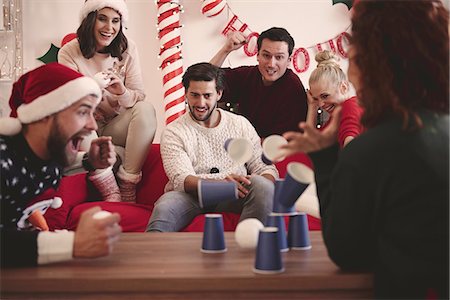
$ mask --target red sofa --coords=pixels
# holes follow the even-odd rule
[[[63,178],[60,186],[57,191],[53,190],[49,190],[40,196],[36,201],[50,198],[54,196],[62,197],[63,203],[62,207],[55,209],[49,208],[45,214],[45,217],[51,230],[60,229],[75,229],[81,213],[88,208],[98,205],[104,210],[112,212],[118,212],[121,216],[121,225],[124,232],[144,232],[151,214],[155,202],[163,193],[164,187],[168,180],[164,171],[161,160],[159,144],[153,144],[143,167],[143,177],[137,188],[137,203],[116,203],[100,201],[99,195],[88,186],[85,174],[80,174]],[[299,161],[311,167],[311,162],[307,156],[299,154],[286,159],[276,165],[280,173],[280,177],[284,177],[286,172],[286,165],[291,161]],[[223,213],[224,227],[225,231],[234,231],[239,219],[239,215],[231,213]],[[199,232],[203,231],[204,220],[204,216],[200,215],[195,218],[183,231]],[[310,230],[320,230],[321,227],[319,219],[308,215],[308,218]]]

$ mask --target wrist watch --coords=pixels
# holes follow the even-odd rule
[[[85,170],[89,172],[92,171],[94,171],[96,168],[90,163],[88,153],[85,153],[83,156],[82,161],[82,165]]]

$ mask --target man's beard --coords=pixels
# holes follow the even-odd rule
[[[55,118],[55,122],[51,130],[49,138],[47,142],[47,146],[50,154],[51,159],[60,165],[64,167],[69,166],[68,158],[66,153],[67,139],[64,137],[59,129],[59,123],[57,118]]]
[[[213,109],[211,109],[207,115],[202,119],[198,119],[195,115],[195,111],[188,103],[188,109],[189,107],[190,114],[194,120],[195,119],[197,121],[203,122],[208,120],[212,115],[212,114],[216,108],[218,103],[217,104],[217,100],[215,105]]]

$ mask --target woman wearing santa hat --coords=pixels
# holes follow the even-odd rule
[[[89,178],[107,201],[135,201],[136,193],[136,185],[142,177],[141,169],[156,131],[156,117],[154,108],[149,101],[144,101],[145,97],[138,54],[135,44],[124,36],[123,30],[129,19],[127,6],[123,0],[85,0],[80,14],[81,24],[77,31],[77,38],[64,45],[60,50],[58,56],[58,61],[88,76],[95,78],[104,90],[102,100],[96,110],[95,115],[98,126],[97,134],[101,136],[112,136],[114,145],[123,147],[125,151],[117,175],[120,190],[120,194],[111,169],[98,170],[90,174]]]

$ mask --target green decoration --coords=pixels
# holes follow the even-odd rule
[[[342,3],[346,5],[349,11],[351,9],[354,1],[352,0],[332,0],[333,4],[334,5],[340,3]]]
[[[36,59],[39,60],[46,64],[53,62],[57,62],[57,56],[60,48],[59,48],[52,43],[49,50],[42,56]]]

